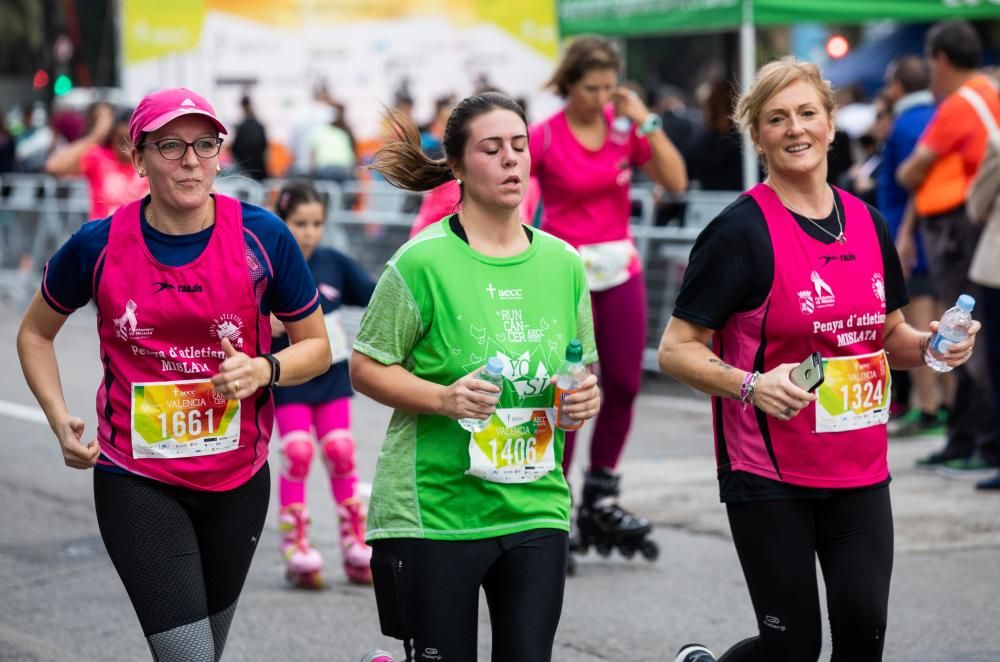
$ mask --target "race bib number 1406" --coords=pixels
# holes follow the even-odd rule
[[[481,431],[471,433],[469,445],[470,467],[467,474],[497,483],[525,483],[537,480],[555,468],[553,423],[555,419],[554,409],[509,408],[497,410],[489,420],[487,427]]]

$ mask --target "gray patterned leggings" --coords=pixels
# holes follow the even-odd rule
[[[105,546],[135,609],[155,662],[217,662],[221,658],[232,619],[266,516],[270,490],[269,470],[266,464],[250,480],[234,489],[220,493],[186,489],[135,475],[98,469],[94,471],[95,502],[99,527]]]

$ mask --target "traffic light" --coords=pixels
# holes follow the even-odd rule
[[[833,35],[826,41],[826,52],[829,57],[833,59],[839,59],[847,55],[850,49],[850,45],[847,39],[841,35]]]
[[[48,72],[43,69],[36,70],[33,80],[33,85],[34,89],[39,90],[44,89],[49,83],[50,78]]]
[[[56,96],[63,96],[73,89],[73,83],[70,77],[65,74],[60,74],[54,82],[53,91]]]

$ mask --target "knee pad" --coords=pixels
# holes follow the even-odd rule
[[[284,466],[286,477],[296,480],[304,480],[308,475],[314,452],[313,444],[310,436],[305,433],[294,433],[286,436],[283,444]]]
[[[355,469],[355,442],[350,431],[341,429],[332,431],[323,437],[321,444],[324,460],[331,474],[335,476],[341,476],[353,473]]]

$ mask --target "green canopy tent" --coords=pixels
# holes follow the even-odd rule
[[[740,29],[740,76],[743,89],[747,89],[755,73],[756,26],[775,26],[801,22],[852,23],[888,19],[909,22],[930,22],[947,18],[983,19],[1000,18],[1000,0],[558,0],[558,15],[561,36],[593,33],[614,36],[631,36],[672,33]],[[744,183],[748,189],[756,182],[757,165],[753,149],[744,149]]]

